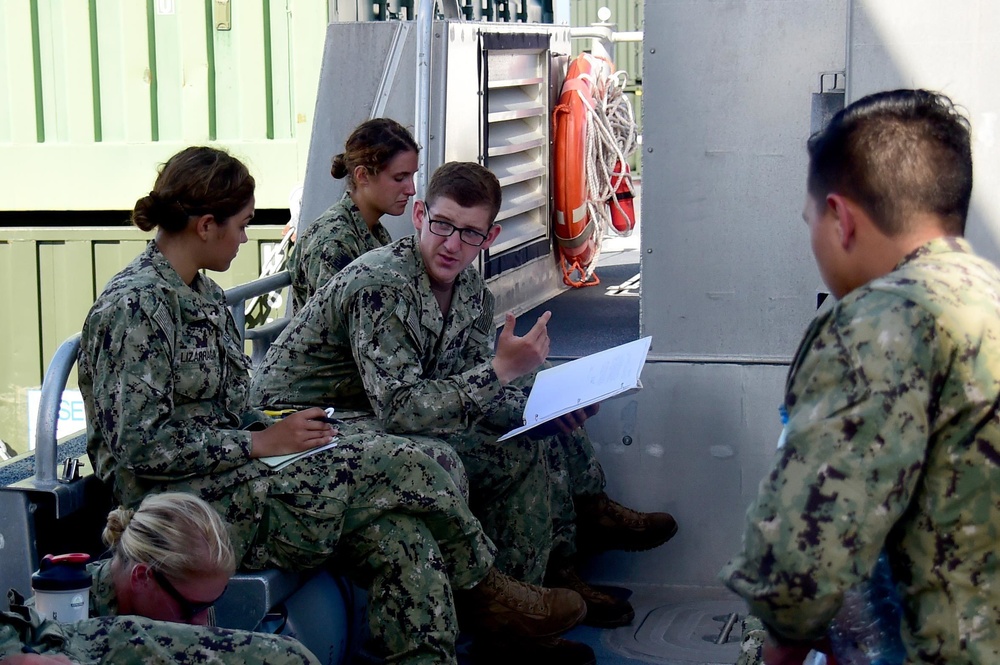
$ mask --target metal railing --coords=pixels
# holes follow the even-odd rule
[[[75,333],[58,347],[44,375],[37,415],[35,437],[35,470],[34,481],[36,486],[53,486],[58,484],[57,469],[57,426],[61,399],[69,376],[76,361],[81,343],[81,333]],[[226,290],[226,303],[235,319],[243,341],[251,341],[253,345],[252,359],[255,364],[262,358],[267,348],[287,324],[289,318],[282,318],[246,331],[245,304],[248,300],[289,286],[291,281],[290,274],[285,270]]]

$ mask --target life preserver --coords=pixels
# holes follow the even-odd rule
[[[632,185],[629,166],[627,162],[618,161],[612,174],[614,189],[614,195],[609,201],[610,216],[612,224],[619,233],[628,233],[632,231],[635,225],[634,192]]]
[[[554,136],[554,158],[553,169],[555,184],[554,199],[555,235],[563,264],[564,282],[575,285],[571,274],[580,272],[590,264],[596,247],[594,222],[587,211],[588,195],[586,170],[587,152],[586,144],[588,117],[595,104],[593,89],[596,71],[603,64],[597,58],[585,53],[573,60],[568,69],[560,94],[559,101],[553,112]]]
[[[624,72],[615,72],[612,62],[584,52],[570,63],[553,116],[554,154],[554,232],[559,250],[564,282],[573,287],[590,286],[601,282],[593,270],[604,232],[612,229],[621,234],[630,233],[635,224],[634,196],[626,158],[635,149],[635,125],[631,107],[623,92],[626,77]]]

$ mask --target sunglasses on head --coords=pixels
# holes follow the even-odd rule
[[[178,605],[181,612],[181,616],[186,620],[190,620],[214,606],[225,592],[225,591],[212,601],[204,602],[193,602],[180,593],[173,585],[166,576],[162,574],[159,570],[151,568],[152,576],[157,583]]]

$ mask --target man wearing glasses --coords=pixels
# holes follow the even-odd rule
[[[439,437],[456,449],[470,478],[470,507],[498,548],[496,564],[501,571],[526,582],[573,588],[587,601],[588,622],[606,626],[625,625],[635,616],[630,604],[587,587],[571,570],[578,539],[603,549],[645,550],[663,543],[676,532],[676,522],[666,513],[639,514],[611,501],[604,492],[604,475],[581,425],[591,412],[570,413],[551,428],[498,444],[497,437],[521,424],[526,388],[548,354],[547,312],[524,337],[514,336],[514,316],[508,313],[494,352],[493,297],[472,262],[495,241],[501,230],[495,219],[501,204],[501,188],[495,176],[479,164],[451,162],[440,167],[431,178],[424,201],[414,201],[413,220],[416,234],[362,255],[317,291],[273,345],[254,374],[252,400],[268,408],[296,408],[308,405],[335,406],[346,421],[351,417],[342,410],[355,409],[375,426],[397,434]],[[549,638],[489,645],[488,655],[503,660],[544,655],[560,662],[585,663],[594,656],[587,646]]]

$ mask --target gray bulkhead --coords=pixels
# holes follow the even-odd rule
[[[795,2],[648,0],[645,4],[643,102],[644,106],[641,265],[641,334],[654,337],[640,393],[607,404],[587,428],[598,441],[612,494],[641,509],[667,509],[677,516],[681,528],[674,540],[658,550],[640,554],[606,554],[589,566],[590,578],[637,588],[637,620],[626,637],[615,631],[609,642],[619,654],[643,655],[661,663],[717,662],[689,649],[699,637],[664,610],[686,603],[689,586],[718,586],[717,571],[740,546],[744,512],[771,465],[780,428],[779,411],[788,364],[825,288],[814,265],[801,213],[805,197],[806,139],[838,107],[872,92],[900,87],[924,87],[943,91],[967,109],[973,128],[976,180],[967,234],[978,251],[995,262],[1000,256],[1000,173],[996,137],[1000,93],[989,80],[999,55],[1000,9],[986,0],[952,4],[898,0],[830,0]],[[746,612],[741,602],[733,602],[734,611]]]

